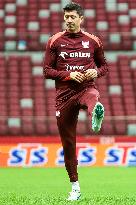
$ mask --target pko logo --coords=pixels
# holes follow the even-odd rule
[[[46,156],[48,152],[48,148],[46,147],[42,147],[41,144],[40,144],[33,143],[35,144],[30,143],[22,144],[24,143],[20,144],[16,147],[10,150],[10,158],[8,160],[8,165],[10,166],[14,166],[18,167],[22,166],[26,167],[41,166],[45,165],[46,164],[48,160],[47,156]]]
[[[66,66],[66,70],[69,71],[82,70],[83,71],[84,70],[84,66],[80,66],[72,65],[66,64],[68,65],[64,65]]]
[[[84,166],[85,165],[87,166],[95,164],[96,160],[96,155],[95,157],[96,151],[96,147],[89,146],[91,145],[87,143],[77,143],[76,153],[77,155],[78,161],[78,165]],[[64,166],[64,152],[62,146],[59,150],[58,148],[57,154],[57,158],[55,162],[57,164],[55,165]]]
[[[118,145],[111,147],[106,150],[106,157],[104,161],[104,164],[107,165],[114,165],[131,166],[136,166],[136,145],[134,144],[130,145],[132,144],[127,145],[129,144],[121,144],[123,145],[119,144]]]
[[[69,56],[71,58],[90,58],[90,53],[80,52],[73,52],[68,54],[67,52],[61,52],[59,56],[60,56],[64,59],[67,57],[65,56]]]

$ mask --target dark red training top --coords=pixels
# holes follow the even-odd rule
[[[69,92],[73,90],[77,92],[81,90],[91,86],[95,87],[95,79],[89,80],[90,81],[86,80],[84,82],[80,83],[77,82],[73,80],[70,80],[70,72],[77,71],[81,72],[82,73],[88,69],[96,69],[98,73],[98,78],[105,75],[107,73],[108,69],[108,68],[104,55],[103,47],[101,42],[100,39],[92,34],[90,34],[81,30],[80,32],[76,33],[71,33],[67,31],[60,32],[52,36],[49,40],[47,44],[45,56],[44,61],[44,77],[47,79],[51,79],[55,80],[56,89],[59,90],[59,96],[61,92],[61,96],[66,94],[69,89]]]

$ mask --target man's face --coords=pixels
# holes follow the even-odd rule
[[[80,15],[76,12],[78,11],[72,10],[74,11],[65,11],[64,16],[64,20],[66,24],[67,28],[68,31],[72,32],[76,32],[80,31],[80,25],[83,19],[83,16],[78,16]]]

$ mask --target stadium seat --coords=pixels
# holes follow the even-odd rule
[[[33,62],[32,57],[30,56],[9,56],[8,58],[2,57],[0,59],[0,63],[2,70],[0,78],[0,91],[0,101],[1,107],[0,109],[1,117],[3,117],[1,125],[1,133],[5,133],[18,134],[22,132],[24,134],[31,134],[36,133],[39,135],[43,135],[47,133],[54,135],[58,133],[55,114],[55,94],[54,81],[50,80],[44,81],[42,74],[42,70],[41,63]],[[125,134],[127,129],[126,121],[122,120],[118,120],[118,118],[107,123],[110,116],[133,116],[136,114],[135,99],[133,98],[134,94],[133,77],[132,73],[135,73],[135,63],[131,63],[131,67],[129,68],[130,62],[135,62],[136,56],[131,57],[120,55],[116,58],[116,63],[112,63],[111,65],[113,69],[111,72],[110,77],[103,78],[98,81],[98,87],[103,94],[101,97],[101,102],[104,104],[106,112],[105,113],[105,119],[104,123],[102,127],[101,134],[105,134],[109,135],[114,133],[119,134]],[[79,122],[77,126],[77,134],[86,134],[90,133],[94,134],[90,130],[90,125],[87,119],[79,119]],[[12,119],[19,118],[21,123],[16,125],[13,123],[18,121],[8,121],[3,118]],[[6,92],[8,91],[9,95],[7,97]],[[124,66],[125,72],[122,71]],[[8,85],[6,82],[8,77]],[[118,83],[114,79],[118,79]],[[119,75],[121,79],[119,81]],[[117,70],[119,71],[117,74]]]
[[[2,35],[3,41],[0,41],[0,50],[3,51],[14,50],[14,51],[18,50],[18,41],[22,40],[26,41],[26,50],[35,51],[44,50],[43,43],[46,43],[40,38],[41,34],[53,35],[54,33],[59,31],[63,29],[63,24],[59,23],[63,21],[62,9],[64,5],[63,1],[57,0],[55,1],[51,0],[50,2],[42,0],[39,0],[38,3],[33,0],[28,1],[24,0],[17,0],[13,1],[2,1],[0,4],[0,23],[1,27],[0,30]],[[85,17],[84,28],[90,32],[94,32],[96,34],[100,34],[104,43],[106,50],[110,50],[111,46],[113,50],[130,50],[134,48],[135,37],[136,17],[135,12],[136,6],[134,1],[120,2],[121,1],[116,2],[102,1],[99,0],[99,3],[94,1],[78,1],[78,3],[81,3],[85,10]],[[115,34],[116,34],[116,37],[110,37]],[[35,37],[35,32],[37,32],[37,37]],[[131,32],[133,37],[129,36]],[[101,32],[106,31],[105,34]],[[125,40],[125,44],[123,43]]]

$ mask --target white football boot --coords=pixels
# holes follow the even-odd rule
[[[99,102],[97,102],[93,110],[92,115],[92,130],[95,132],[99,132],[101,128],[102,123],[104,116],[104,106]]]
[[[74,201],[79,200],[81,196],[81,192],[77,190],[71,190],[73,191],[69,193],[69,196],[67,200],[70,201]]]

